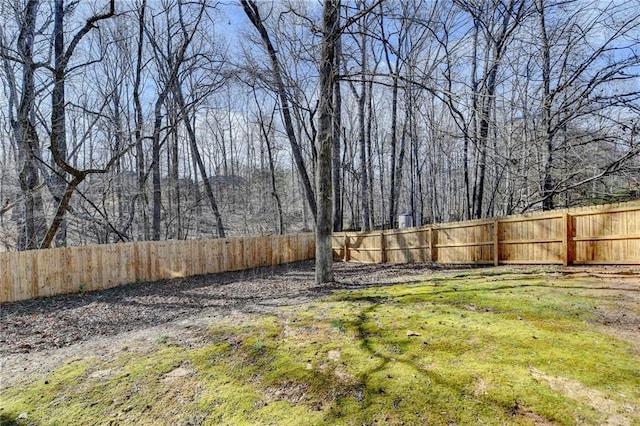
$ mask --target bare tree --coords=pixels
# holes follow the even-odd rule
[[[320,84],[318,134],[318,210],[316,232],[316,276],[315,280],[317,284],[325,283],[333,281],[332,227],[333,223],[332,216],[332,169],[333,146],[333,95],[335,80],[337,74],[335,58],[337,40],[340,36],[339,20],[340,0],[324,0],[323,15],[322,38],[320,62]]]
[[[314,218],[317,220],[317,205],[312,186],[304,162],[301,150],[296,135],[291,114],[291,110],[289,98],[285,86],[281,69],[280,60],[266,28],[263,19],[260,14],[259,8],[256,2],[251,0],[241,0],[241,4],[246,15],[252,24],[258,31],[262,41],[267,51],[271,65],[274,79],[281,106],[281,111],[286,131],[291,147],[296,166],[303,186],[308,204]]]
[[[266,146],[270,177],[271,193],[276,205],[277,213],[277,230],[278,234],[283,235],[285,232],[285,228],[282,204],[276,181],[276,171],[274,161],[274,157],[271,140],[272,134],[271,130],[273,127],[276,110],[275,105],[271,112],[268,122],[262,110],[261,103],[258,98],[254,87],[253,93],[255,102],[258,109],[258,122],[262,139]]]
[[[563,9],[571,5],[586,8],[584,4],[574,2],[552,5],[536,0],[535,7],[541,44],[540,49],[542,84],[540,96],[541,138],[545,153],[540,196],[543,209],[548,210],[555,208],[554,196],[560,193],[620,171],[625,164],[640,153],[639,147],[633,145],[609,158],[600,155],[600,167],[585,176],[583,167],[568,169],[567,156],[576,146],[585,147],[589,144],[620,138],[619,134],[608,136],[609,130],[605,128],[589,129],[590,135],[586,135],[574,128],[574,136],[568,135],[573,122],[579,122],[585,117],[592,117],[595,123],[604,119],[612,127],[634,127],[620,122],[614,114],[614,110],[632,110],[638,108],[636,103],[640,98],[640,90],[626,83],[638,78],[640,61],[638,46],[632,39],[640,28],[640,14],[637,1],[606,5],[600,9],[600,2],[588,3],[589,13],[563,13]],[[547,9],[554,11],[555,21],[550,24],[547,19]]]
[[[341,232],[343,228],[343,215],[341,167],[341,158],[342,110],[342,97],[340,80],[336,79],[334,83],[333,103],[334,107],[333,126],[333,147],[332,170],[333,208],[333,232]],[[340,69],[341,65],[340,58],[342,54],[342,48],[341,37],[338,37],[336,41],[335,69]]]
[[[364,18],[358,21],[357,38],[358,47],[360,51],[359,64],[361,69],[359,85],[361,90],[359,92],[353,81],[349,81],[349,86],[353,94],[357,101],[357,111],[358,129],[357,134],[359,150],[359,167],[361,206],[361,230],[365,231],[372,230],[373,224],[371,206],[372,197],[370,189],[370,177],[372,173],[370,165],[370,149],[367,150],[368,141],[367,136],[366,107],[371,96],[369,89],[368,75],[370,71],[368,67],[368,39],[365,28],[367,24]],[[359,1],[355,3],[359,10],[365,8],[364,2]]]
[[[5,76],[8,82],[9,94],[9,117],[18,154],[19,179],[23,200],[24,224],[18,223],[19,230],[18,249],[36,249],[46,229],[42,199],[40,190],[42,186],[39,180],[38,163],[41,156],[39,136],[36,129],[35,114],[36,90],[34,76],[36,70],[45,65],[34,61],[34,42],[39,4],[38,0],[29,0],[26,5],[20,17],[19,32],[16,43],[16,57],[12,56],[4,34],[1,41]],[[22,77],[19,83],[9,61],[13,61],[20,64],[22,71]]]
[[[115,1],[111,0],[105,13],[96,14],[88,19],[83,26],[72,38],[68,46],[64,47],[64,38],[63,25],[65,12],[63,0],[56,0],[54,6],[54,60],[51,120],[51,143],[50,147],[55,165],[54,169],[55,173],[51,188],[54,199],[58,204],[54,218],[39,248],[47,248],[61,228],[61,233],[57,243],[61,245],[66,245],[66,238],[65,215],[68,210],[71,197],[80,183],[91,173],[102,173],[116,161],[120,154],[119,152],[110,160],[105,169],[92,169],[80,170],[71,166],[68,162],[67,153],[65,111],[65,85],[69,63],[80,41],[95,27],[98,22],[112,17],[115,13]],[[71,180],[67,182],[64,174],[71,175]]]
[[[478,158],[476,164],[476,176],[473,194],[473,218],[479,218],[483,216],[483,201],[485,194],[485,183],[487,164],[487,155],[489,139],[489,134],[495,100],[494,98],[498,82],[497,78],[499,69],[511,36],[522,22],[522,18],[526,10],[524,1],[517,0],[497,1],[487,9],[483,10],[472,4],[463,4],[462,7],[472,15],[474,22],[474,27],[479,28],[484,34],[486,38],[485,62],[482,77],[478,82],[473,75],[476,90],[474,99],[477,99],[478,125],[476,140],[476,149],[478,153]]]
[[[147,213],[147,204],[146,183],[147,175],[145,169],[145,164],[143,144],[143,129],[144,121],[142,105],[140,98],[143,64],[143,51],[145,32],[145,25],[144,25],[146,6],[146,0],[142,1],[137,11],[138,15],[138,37],[136,47],[136,57],[135,74],[133,86],[133,95],[135,118],[135,144],[137,187],[137,198],[139,205],[139,211],[142,216],[140,237],[144,240],[150,240],[150,234],[149,223]]]
[[[380,25],[382,38],[384,42],[384,54],[387,66],[391,74],[392,84],[391,107],[390,146],[391,154],[390,152],[389,214],[388,218],[390,227],[393,228],[398,212],[398,202],[404,162],[405,150],[405,134],[403,131],[400,140],[400,146],[398,146],[398,110],[400,83],[400,74],[402,67],[400,48],[404,43],[406,32],[404,27],[406,21],[401,21],[400,27],[394,35],[397,43],[394,47],[389,40],[389,35],[386,34],[385,14],[382,10],[382,5],[381,3]],[[396,59],[392,64],[392,57]]]

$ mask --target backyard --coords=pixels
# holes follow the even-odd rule
[[[505,266],[486,268],[453,268],[430,264],[405,265],[336,263],[336,283],[320,287],[314,285],[313,261],[283,266],[130,285],[97,292],[89,292],[4,304],[0,307],[0,424],[259,424],[348,424],[585,424],[640,425],[640,277],[632,267]]]

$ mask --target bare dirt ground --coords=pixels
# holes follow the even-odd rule
[[[445,276],[471,272],[467,269],[446,269],[442,266],[418,264],[407,265],[335,263],[336,283],[321,287],[314,285],[314,266],[310,261],[276,267],[131,285],[91,293],[66,295],[0,305],[0,389],[16,385],[43,375],[75,358],[91,356],[108,361],[127,351],[144,352],[151,349],[160,341],[170,341],[186,348],[206,344],[208,327],[224,321],[239,322],[253,313],[270,312],[279,307],[295,305],[315,300],[335,289],[420,281],[436,274]],[[566,275],[596,279],[597,284],[585,290],[604,297],[597,326],[606,332],[640,345],[640,271],[634,267],[565,268],[557,267],[501,267],[477,270],[478,274],[525,273],[540,273],[559,277]],[[607,308],[612,297],[628,309]]]

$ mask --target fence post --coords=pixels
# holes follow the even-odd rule
[[[347,234],[345,234],[344,237],[344,262],[348,262],[349,260],[349,238]]]
[[[380,236],[380,255],[381,253],[380,262],[382,263],[386,263],[386,244],[384,231],[381,231]]]
[[[499,246],[499,220],[495,218],[493,227],[494,229],[493,254],[494,260],[494,266],[498,266],[499,264],[500,255]]]
[[[429,262],[434,262],[435,260],[434,252],[433,235],[433,229],[431,225],[428,229],[428,240],[429,258]]]
[[[563,215],[563,232],[562,236],[563,258],[563,266],[567,266],[572,264],[574,256],[573,249],[573,223],[571,215],[567,211]]]

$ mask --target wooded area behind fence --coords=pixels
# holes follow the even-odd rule
[[[416,228],[366,232],[346,232],[333,234],[334,259],[361,262],[386,262],[397,263],[426,262],[476,264],[507,264],[511,263],[528,264],[640,264],[640,201],[620,204],[560,210],[502,217],[494,219],[430,225]]]
[[[231,239],[156,241],[60,248],[17,252],[0,253],[0,302],[8,302],[61,294],[105,289],[124,284],[231,271],[295,262],[315,258],[315,234],[290,234],[290,235]]]

